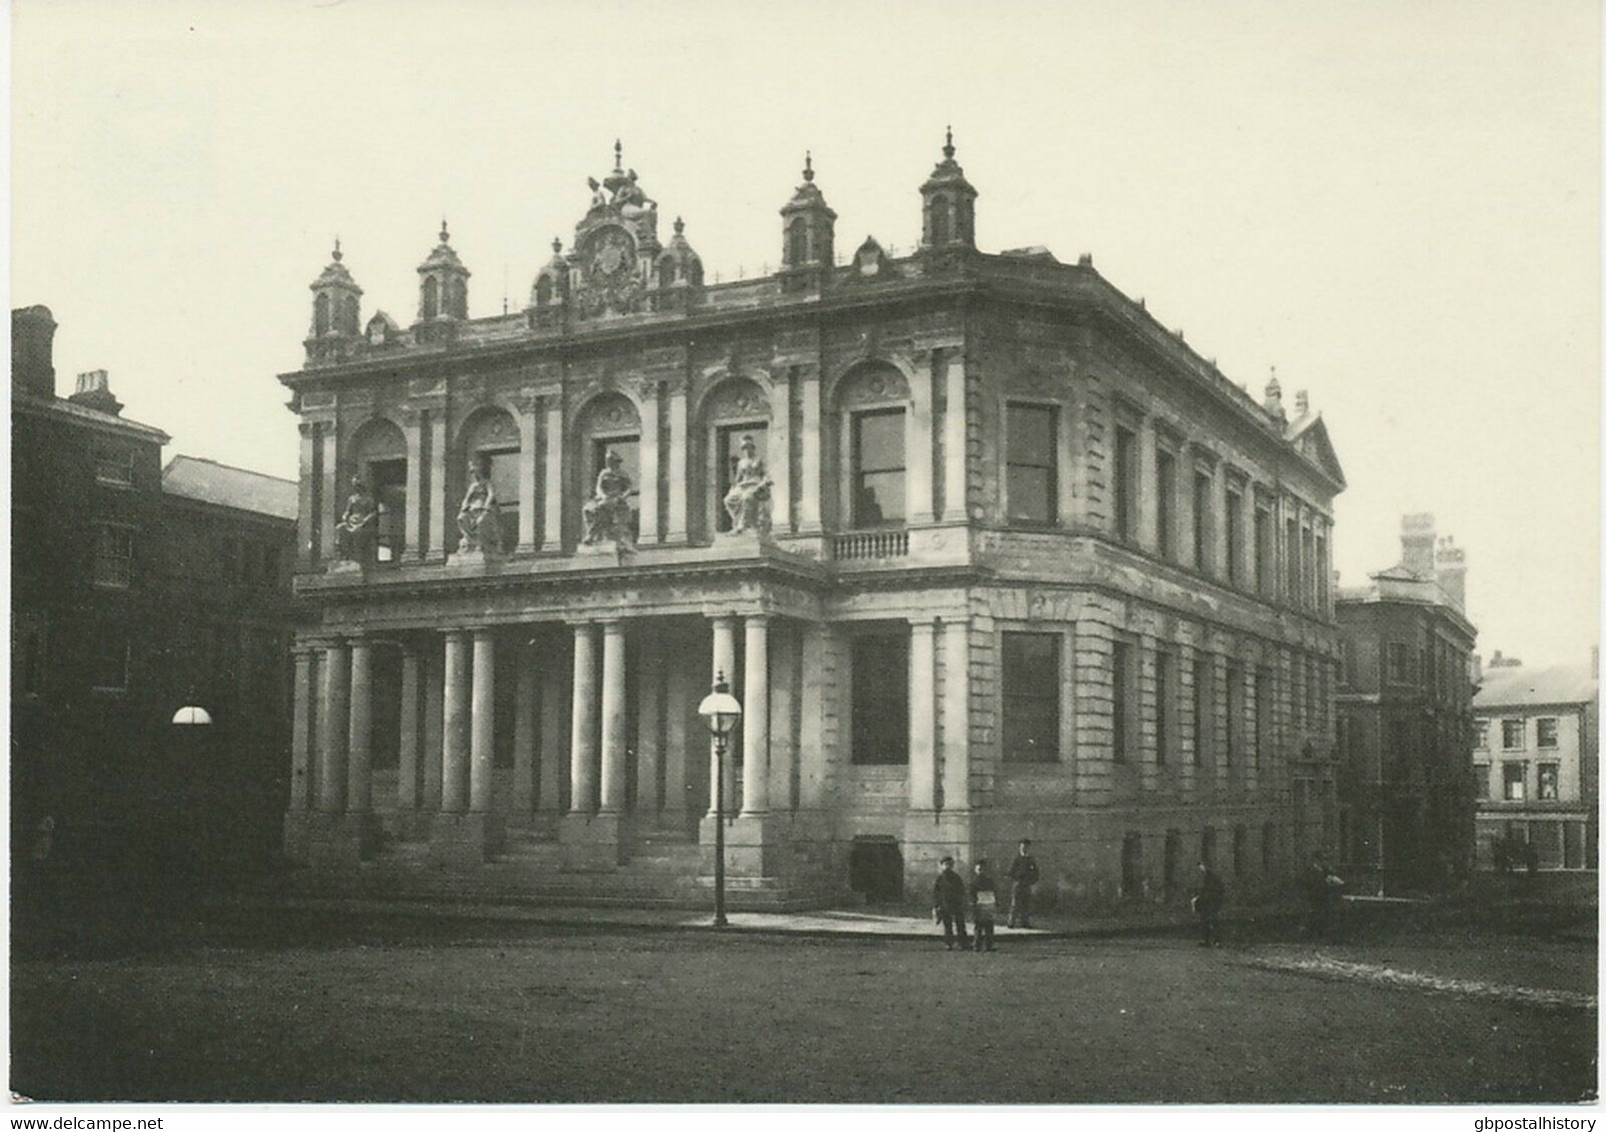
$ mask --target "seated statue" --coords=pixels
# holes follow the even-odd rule
[[[768,533],[770,526],[772,480],[768,476],[763,461],[757,457],[755,444],[751,436],[744,436],[740,446],[741,456],[734,473],[732,485],[723,499],[723,504],[731,522],[731,533],[740,533],[751,530],[764,534]]]
[[[606,454],[604,467],[598,474],[593,497],[583,505],[582,514],[585,527],[583,541],[590,546],[604,541],[612,541],[626,547],[632,547],[634,539],[632,528],[634,513],[629,500],[629,494],[632,484],[631,477],[621,470],[623,461],[616,451],[610,449]]]
[[[458,554],[474,552],[495,553],[501,551],[501,533],[499,512],[493,486],[491,482],[489,461],[483,458],[471,464],[469,470],[470,482],[456,517],[461,537],[458,548]]]
[[[341,559],[365,564],[374,560],[377,544],[378,504],[361,477],[354,477],[351,486],[351,493],[341,517],[335,526],[336,553]]]

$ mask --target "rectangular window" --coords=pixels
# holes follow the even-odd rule
[[[1254,552],[1258,594],[1263,598],[1271,598],[1275,593],[1274,564],[1274,544],[1271,512],[1268,508],[1256,506],[1254,520]]]
[[[1193,502],[1193,541],[1194,561],[1196,568],[1205,573],[1212,573],[1211,535],[1213,530],[1211,500],[1212,479],[1206,473],[1196,473],[1194,479]]]
[[[1229,766],[1236,765],[1243,746],[1245,731],[1245,687],[1244,666],[1237,662],[1229,662],[1226,669],[1228,725],[1227,730],[1226,761]]]
[[[1388,731],[1389,741],[1388,764],[1392,772],[1391,777],[1399,779],[1410,779],[1413,765],[1412,735],[1409,720],[1394,720],[1389,722]]]
[[[1537,746],[1542,749],[1555,749],[1558,745],[1558,719],[1554,717],[1541,717],[1536,720],[1537,736]]]
[[[1115,430],[1115,446],[1112,470],[1112,492],[1114,529],[1117,537],[1126,540],[1134,539],[1137,527],[1136,512],[1136,435],[1129,430],[1118,426]]]
[[[1477,719],[1473,721],[1474,737],[1474,748],[1480,750],[1488,750],[1489,721],[1485,719]]]
[[[95,478],[98,483],[115,486],[128,487],[133,485],[133,474],[134,455],[132,451],[108,447],[97,449],[95,453]]]
[[[1003,687],[1003,756],[1010,761],[1052,762],[1059,757],[1060,636],[1052,634],[1005,632],[1002,639]]]
[[[1324,536],[1318,536],[1315,541],[1316,598],[1318,611],[1326,613],[1330,607],[1331,569],[1328,562],[1327,544]]]
[[[1386,649],[1387,678],[1392,683],[1402,684],[1408,682],[1409,674],[1409,652],[1406,644],[1399,642],[1387,642]]]
[[[1262,667],[1256,670],[1254,687],[1256,720],[1255,739],[1255,763],[1257,767],[1269,761],[1271,755],[1273,710],[1272,705],[1272,674],[1270,669]]]
[[[1560,765],[1556,763],[1539,763],[1537,769],[1537,798],[1542,801],[1549,800],[1553,801],[1559,799],[1559,777]]]
[[[906,632],[858,636],[852,641],[852,763],[860,765],[906,765],[909,753],[908,636]]]
[[[1486,763],[1474,764],[1473,772],[1476,800],[1485,801],[1490,798],[1490,785],[1489,778],[1490,766]]]
[[[855,414],[853,418],[852,441],[853,479],[853,523],[857,528],[901,524],[906,518],[904,411],[900,408]]]
[[[1112,748],[1115,761],[1125,761],[1128,751],[1128,733],[1130,725],[1129,701],[1130,661],[1130,644],[1117,640],[1113,643],[1111,672],[1112,684]]]
[[[1161,557],[1174,561],[1176,554],[1175,507],[1177,485],[1174,456],[1164,449],[1156,449],[1156,494],[1157,550]]]
[[[1322,699],[1320,685],[1321,663],[1319,659],[1312,657],[1305,660],[1306,710],[1309,729],[1313,731],[1321,731],[1323,722]]]
[[[131,585],[133,560],[133,531],[128,528],[103,524],[96,527],[96,537],[93,579],[95,585],[118,588],[126,588]]]
[[[1174,706],[1173,702],[1175,683],[1175,658],[1171,653],[1161,650],[1156,653],[1155,666],[1155,691],[1156,705],[1155,732],[1156,762],[1161,765],[1166,764],[1170,755],[1173,738],[1172,722]]]
[[[1285,559],[1284,599],[1290,604],[1298,604],[1300,600],[1300,585],[1301,571],[1298,528],[1297,520],[1290,518],[1285,521],[1284,553]]]
[[[1526,796],[1525,787],[1526,762],[1505,762],[1503,766],[1503,799],[1507,801],[1524,801]]]
[[[1300,587],[1299,591],[1299,604],[1309,607],[1314,606],[1315,596],[1315,557],[1312,531],[1308,527],[1302,530]]]
[[[1305,713],[1305,703],[1303,693],[1304,687],[1301,675],[1302,658],[1297,654],[1290,657],[1290,686],[1290,719],[1292,727],[1297,730],[1303,725]]]
[[[93,690],[111,692],[125,692],[129,687],[130,645],[128,631],[115,627],[103,627],[95,636],[91,658],[91,682]]]
[[[1195,657],[1192,668],[1193,680],[1193,738],[1192,761],[1194,765],[1199,765],[1210,745],[1213,727],[1213,691],[1211,663],[1207,656]]]
[[[1502,750],[1520,750],[1524,748],[1525,742],[1525,721],[1521,719],[1506,719],[1501,721],[1502,733]]]
[[[1008,517],[1011,522],[1031,524],[1053,524],[1057,519],[1056,421],[1053,407],[1011,403],[1007,407],[1007,495]]]
[[[1242,561],[1244,537],[1243,524],[1243,496],[1240,492],[1229,487],[1226,494],[1226,554],[1225,575],[1229,584],[1237,586],[1242,584]]]
[[[736,473],[742,457],[742,445],[745,439],[752,438],[756,457],[768,467],[767,444],[767,426],[762,423],[719,427],[715,435],[716,476],[714,506],[716,531],[727,532],[732,529],[733,521],[723,502],[736,479]]]

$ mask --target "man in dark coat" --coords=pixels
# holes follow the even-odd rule
[[[1038,864],[1030,852],[1031,841],[1023,838],[1019,844],[1018,855],[1011,863],[1007,876],[1011,882],[1011,900],[1009,926],[1031,928],[1030,919],[1032,891],[1039,878]]]
[[[1329,870],[1322,858],[1315,858],[1305,876],[1304,885],[1307,910],[1306,934],[1317,939],[1326,938],[1329,933],[1332,913],[1342,896],[1343,881]]]
[[[941,869],[935,881],[933,893],[933,918],[942,924],[947,949],[953,950],[956,936],[961,948],[968,950],[969,942],[965,921],[966,887],[964,881],[955,871],[953,856],[941,859]]]
[[[1220,946],[1220,939],[1218,918],[1225,899],[1224,885],[1205,860],[1198,865],[1200,875],[1199,886],[1193,898],[1193,909],[1198,919],[1200,932],[1199,947]]]

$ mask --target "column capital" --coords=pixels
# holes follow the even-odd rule
[[[766,626],[774,619],[774,615],[765,609],[754,612],[740,615],[744,625],[757,625]]]
[[[468,636],[472,632],[472,628],[467,626],[451,626],[439,630],[447,638]]]
[[[934,632],[936,627],[937,615],[929,613],[911,614],[907,619],[912,630]]]
[[[626,619],[622,617],[609,617],[600,619],[594,624],[599,624],[605,633],[613,634],[622,633]]]

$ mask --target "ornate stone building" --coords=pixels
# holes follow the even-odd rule
[[[976,197],[949,140],[921,191],[921,245],[898,258],[869,238],[838,264],[832,212],[810,166],[781,213],[781,269],[763,278],[711,285],[679,219],[662,242],[657,207],[622,161],[598,184],[568,252],[558,241],[523,313],[468,319],[468,276],[445,232],[422,266],[419,316],[405,329],[381,311],[362,322],[359,288],[338,254],[317,280],[305,368],[282,376],[302,424],[299,589],[315,625],[297,639],[292,791],[285,844],[313,884],[703,902],[712,868],[710,743],[695,708],[720,672],[746,709],[727,769],[732,900],[774,905],[923,891],[940,855],[1003,857],[1032,836],[1050,894],[1069,900],[1180,899],[1199,853],[1218,857],[1243,890],[1269,884],[1334,836],[1331,701],[1337,646],[1330,590],[1331,500],[1344,481],[1323,425],[1300,395],[1291,419],[1274,378],[1258,403],[1082,261],[1068,266],[1038,247],[987,255],[974,247]]]

